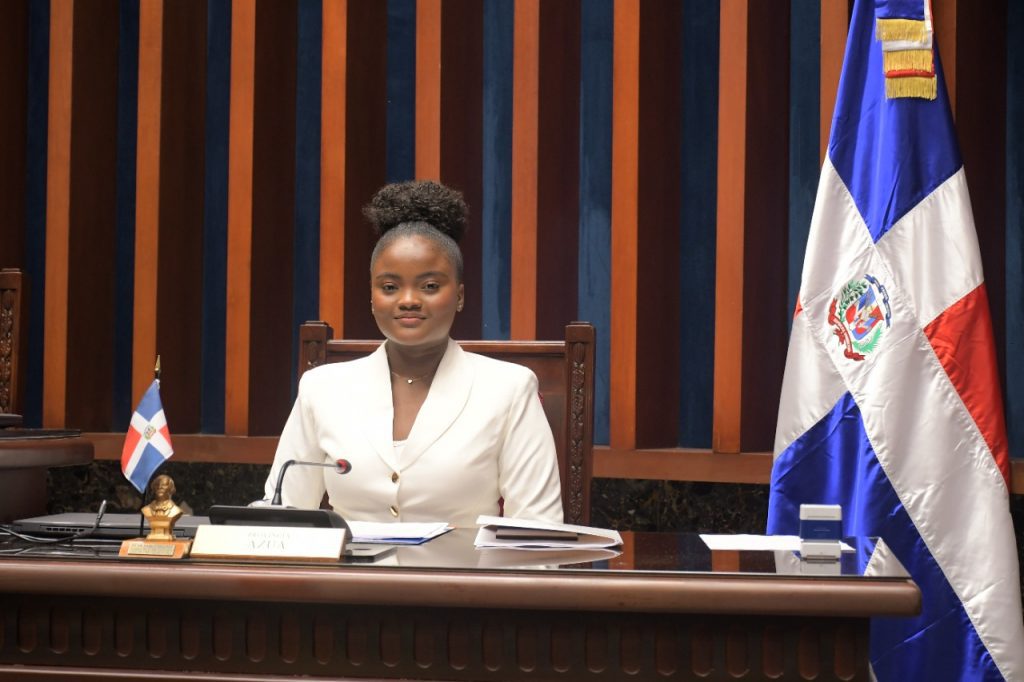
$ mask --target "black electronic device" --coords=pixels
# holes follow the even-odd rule
[[[208,511],[210,523],[216,525],[270,526],[283,527],[342,528],[348,528],[347,524],[341,516],[332,510],[318,509],[302,509],[271,505],[249,506],[213,505]]]
[[[87,531],[90,538],[117,540],[129,539],[139,536],[139,514],[115,513],[105,513],[97,524],[97,513],[66,512],[16,520],[10,526],[12,530],[26,535],[44,537],[61,537],[82,534]],[[184,515],[177,522],[174,529],[174,537],[189,538],[194,536],[198,526],[209,522],[205,516],[196,516]],[[149,529],[147,522],[142,530],[144,535]]]
[[[282,490],[286,472],[294,465],[320,467],[334,470],[339,474],[346,474],[353,468],[347,460],[341,459],[334,462],[309,462],[292,459],[283,463],[278,475],[271,503],[257,503],[247,506],[214,505],[209,509],[210,524],[223,525],[271,526],[335,528],[349,528],[342,516],[331,510],[319,509],[299,509],[282,505]]]

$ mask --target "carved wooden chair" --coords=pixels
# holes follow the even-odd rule
[[[0,428],[20,424],[21,390],[20,379],[22,375],[21,363],[23,358],[20,352],[23,333],[25,329],[23,296],[24,288],[23,276],[20,270],[5,268],[0,271]]]
[[[574,322],[565,327],[565,341],[460,341],[460,345],[467,351],[526,366],[538,376],[545,412],[554,434],[559,465],[566,523],[587,525],[590,517],[590,486],[592,474],[594,369],[595,329],[590,323]],[[371,353],[381,344],[380,340],[333,340],[331,326],[318,321],[304,323],[300,328],[300,352],[298,373],[325,363],[351,360]]]

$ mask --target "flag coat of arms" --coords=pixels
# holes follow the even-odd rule
[[[911,17],[892,14],[916,4],[908,1],[857,0],[853,12],[828,151],[817,193],[783,383],[769,501],[768,533],[797,534],[800,503],[841,504],[845,535],[880,537],[922,590],[921,616],[872,620],[870,662],[878,680],[1024,680],[1024,642],[1017,554],[1008,498],[1009,459],[988,304],[966,181],[937,53],[930,53],[930,75],[893,70],[887,50],[932,48],[930,12],[926,3],[917,2]],[[870,573],[877,556],[865,559],[863,568]],[[893,86],[892,78],[918,78]],[[885,34],[894,25],[906,34]]]
[[[158,380],[154,380],[143,396],[131,419],[122,452],[121,463],[124,475],[140,493],[144,492],[152,475],[173,453],[166,417],[161,403]]]

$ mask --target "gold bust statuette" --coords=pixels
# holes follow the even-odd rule
[[[184,512],[173,502],[172,495],[176,492],[173,480],[167,475],[160,475],[153,479],[149,487],[154,499],[140,510],[148,522],[151,531],[146,537],[123,541],[119,555],[125,557],[146,557],[181,558],[186,556],[191,545],[191,540],[176,539],[173,533],[174,525]]]

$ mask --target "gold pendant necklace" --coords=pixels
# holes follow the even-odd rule
[[[401,375],[393,371],[389,372],[395,377],[404,381],[410,385],[417,381],[422,380],[432,375],[435,370],[432,370],[422,375],[415,377],[406,377]]]

